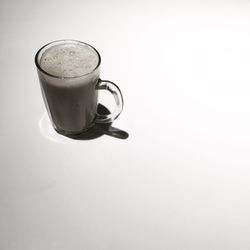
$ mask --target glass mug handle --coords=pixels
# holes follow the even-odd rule
[[[100,78],[96,86],[97,91],[98,90],[107,90],[113,94],[114,100],[115,98],[116,107],[113,113],[109,114],[98,114],[97,112],[95,122],[98,123],[110,123],[114,121],[120,114],[122,112],[123,106],[123,97],[121,92],[119,88],[116,84],[112,82],[107,80],[102,80]]]

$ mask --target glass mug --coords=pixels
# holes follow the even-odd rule
[[[37,69],[39,79],[44,102],[53,126],[58,133],[69,136],[82,134],[91,128],[96,123],[111,123],[119,116],[123,108],[123,98],[120,90],[117,85],[110,81],[100,80],[100,69],[101,57],[97,50],[89,44],[80,41],[70,40],[59,40],[47,44],[37,51],[35,58],[35,62]],[[109,114],[97,114],[98,96],[98,90],[107,90],[113,94],[116,103],[116,107],[113,113]]]

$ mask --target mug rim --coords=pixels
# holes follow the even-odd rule
[[[80,40],[68,39],[62,39],[60,40],[56,40],[48,43],[41,47],[37,52],[35,56],[35,62],[37,69],[38,69],[45,74],[51,77],[59,79],[69,79],[80,78],[84,76],[86,76],[92,73],[97,69],[98,69],[101,63],[101,57],[98,51],[91,45],[85,42],[79,41]],[[96,52],[98,57],[98,62],[95,68],[91,71],[87,73],[77,76],[67,77],[59,76],[51,74],[46,71],[41,67],[39,61],[38,63],[38,58],[42,50],[46,48],[48,46],[54,44],[62,44],[65,43],[83,44],[88,46]]]

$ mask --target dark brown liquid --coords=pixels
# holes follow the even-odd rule
[[[54,78],[46,75],[41,72],[39,72],[40,81],[42,89],[44,100],[51,118],[57,131],[66,134],[78,134],[87,129],[93,125],[96,114],[97,106],[97,94],[96,85],[98,81],[99,77],[99,71],[98,69],[92,73],[88,76],[70,79],[66,79]]]

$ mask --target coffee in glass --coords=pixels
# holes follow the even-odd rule
[[[96,123],[109,123],[118,117],[122,110],[123,106],[123,98],[118,86],[111,82],[100,79],[100,66],[101,60],[100,55],[97,50],[88,44],[79,41],[71,40],[60,40],[48,44],[42,47],[36,54],[35,59],[43,97],[50,119],[56,131],[64,135],[76,135],[84,133]],[[116,102],[116,108],[113,113],[106,115],[97,114],[98,96],[98,90],[105,89],[112,93]]]

